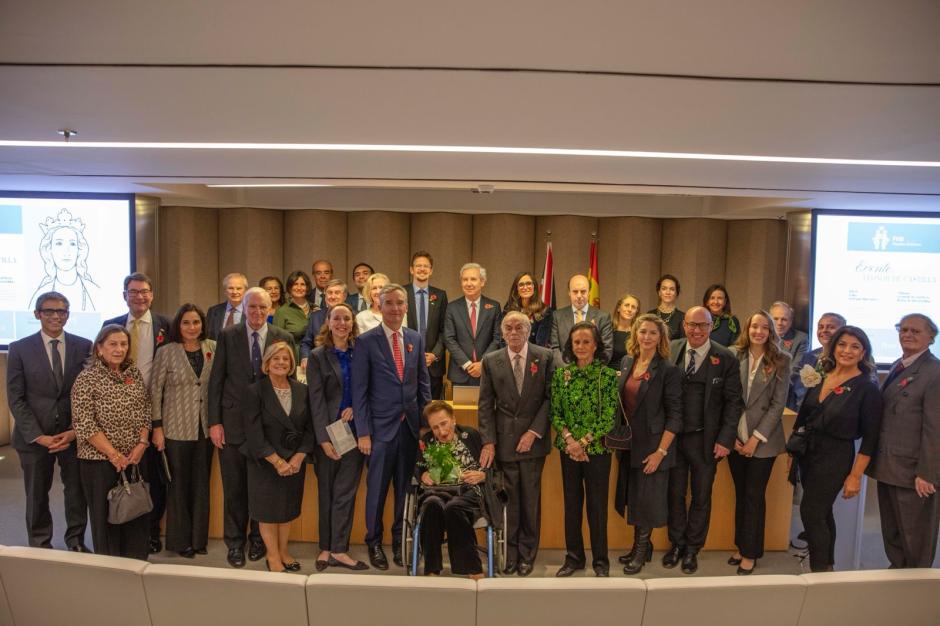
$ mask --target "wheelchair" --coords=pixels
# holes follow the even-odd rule
[[[472,526],[476,530],[483,529],[486,537],[486,548],[476,547],[486,554],[485,570],[487,577],[494,577],[495,573],[505,568],[507,556],[507,506],[508,498],[504,485],[504,478],[500,472],[490,469],[486,471],[487,477],[483,484],[482,513]],[[411,484],[406,494],[405,500],[401,540],[403,564],[409,576],[417,576],[418,566],[421,560],[421,541],[420,536],[423,513],[422,498],[426,490],[437,489],[446,489],[450,486],[425,487],[416,478],[412,478]]]

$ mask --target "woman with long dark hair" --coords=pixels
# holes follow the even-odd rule
[[[520,311],[529,318],[531,325],[529,341],[543,347],[550,347],[550,338],[553,310],[544,304],[540,297],[540,286],[538,280],[531,272],[520,272],[513,280],[508,297],[502,311],[502,316],[511,311]]]
[[[740,321],[732,313],[730,296],[725,286],[717,283],[709,286],[704,293],[702,304],[710,313],[713,320],[713,324],[709,340],[726,347],[731,346],[737,339],[741,331]]]

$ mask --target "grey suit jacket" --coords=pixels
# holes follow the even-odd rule
[[[754,454],[755,458],[767,458],[776,456],[785,451],[785,440],[783,432],[782,417],[788,392],[790,375],[790,358],[787,353],[783,353],[786,358],[777,371],[768,375],[762,366],[757,370],[749,390],[748,383],[751,361],[750,354],[745,354],[743,360],[735,348],[733,350],[740,360],[740,375],[744,398],[744,413],[747,424],[747,430],[749,437],[756,430],[768,440],[759,443]]]
[[[150,384],[152,407],[152,419],[154,427],[163,426],[165,438],[180,441],[194,441],[198,439],[200,424],[204,435],[208,437],[208,393],[212,367],[215,359],[215,341],[207,339],[201,342],[204,364],[201,375],[197,377],[181,343],[170,343],[158,350],[154,358]]]
[[[551,450],[550,421],[550,390],[554,367],[553,355],[550,350],[529,343],[526,361],[523,367],[524,377],[522,393],[517,390],[508,348],[502,348],[485,356],[482,361],[482,373],[478,409],[478,423],[484,444],[495,444],[497,461],[511,462],[546,456]],[[515,452],[519,439],[529,430],[535,432],[538,437],[528,453],[522,454]]]
[[[807,334],[799,330],[792,329],[781,338],[781,348],[790,355],[791,374],[797,374],[801,366],[804,354],[806,353],[809,343]]]
[[[208,422],[210,427],[219,424],[224,426],[226,445],[243,443],[245,439],[244,422],[241,404],[243,400],[245,389],[254,382],[249,346],[245,323],[242,322],[223,329],[220,333],[217,342],[213,365],[209,381],[209,399]],[[294,343],[291,333],[267,323],[267,334],[263,349],[277,340],[285,341],[293,349]]]
[[[481,360],[484,355],[497,349],[500,341],[499,321],[501,313],[501,308],[498,302],[485,296],[480,297],[480,309],[477,313],[477,330],[475,338],[471,332],[468,307],[464,296],[448,304],[445,314],[444,344],[450,354],[447,376],[455,385],[478,385],[480,380],[469,376],[462,366],[471,359],[475,348],[477,360]]]
[[[550,338],[550,342],[555,358],[555,367],[562,367],[566,364],[562,355],[562,351],[574,324],[574,311],[570,305],[554,311]],[[600,359],[606,366],[609,362],[613,353],[613,329],[610,314],[589,305],[586,321],[594,322],[600,333],[603,344],[603,353]],[[619,364],[612,364],[614,368],[619,368]]]
[[[884,410],[877,450],[867,472],[871,476],[880,482],[913,489],[915,476],[940,486],[940,361],[928,351],[907,368],[882,390]]]
[[[15,421],[12,436],[12,446],[20,452],[44,452],[46,448],[34,442],[39,436],[59,434],[71,428],[71,388],[91,351],[92,342],[84,338],[68,333],[61,335],[65,340],[65,360],[63,364],[64,381],[61,389],[57,389],[50,362],[41,336],[38,332],[10,344],[7,367],[7,393],[9,406]]]

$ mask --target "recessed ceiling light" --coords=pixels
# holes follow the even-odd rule
[[[674,159],[836,165],[940,168],[940,161],[899,160],[751,155],[591,149],[472,146],[373,144],[287,143],[195,142],[118,142],[74,141],[68,142],[42,141],[0,140],[0,147],[30,147],[70,149],[92,148],[97,149],[157,149],[180,150],[252,150],[396,152],[479,154],[539,155],[550,156],[626,158]]]

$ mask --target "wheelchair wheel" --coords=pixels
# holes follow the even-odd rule
[[[502,528],[496,532],[495,545],[495,549],[496,553],[495,558],[498,570],[501,572],[506,568],[508,553],[507,537],[508,519],[507,507],[503,505],[502,512]]]
[[[404,510],[404,515],[401,540],[403,565],[408,575],[413,575],[412,559],[413,537],[412,538],[415,514],[414,508],[415,502],[415,494],[410,491],[406,495]]]

